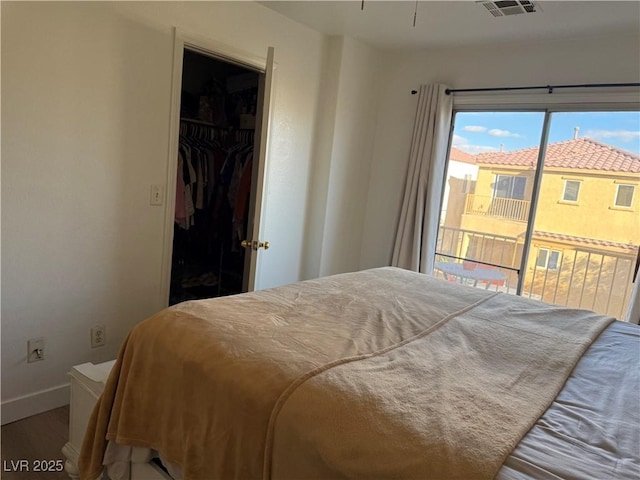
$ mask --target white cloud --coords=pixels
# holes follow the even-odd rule
[[[463,144],[456,147],[463,151],[472,155],[479,154],[479,153],[496,152],[500,150],[495,147],[479,145]]]
[[[615,139],[624,142],[629,142],[636,141],[640,139],[640,131],[616,130],[590,130],[585,132],[584,136],[598,140],[603,139]]]
[[[454,134],[452,140],[452,145],[461,150],[472,155],[480,153],[492,152],[499,151],[499,149],[495,147],[489,146],[477,145],[469,144],[469,140],[464,137]]]
[[[488,131],[488,135],[496,137],[506,137],[519,138],[522,136],[520,135],[509,131],[507,130],[493,129]]]
[[[452,138],[452,145],[455,146],[459,147],[463,145],[468,144],[468,140],[465,138],[456,134],[454,134]]]
[[[463,131],[467,132],[478,133],[483,133],[487,131],[487,128],[483,126],[473,125],[469,125],[462,128]]]

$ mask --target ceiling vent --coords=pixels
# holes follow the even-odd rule
[[[505,0],[499,1],[483,1],[477,2],[482,4],[489,12],[492,16],[497,17],[509,16],[527,13],[534,13],[542,10],[535,2],[527,0]]]

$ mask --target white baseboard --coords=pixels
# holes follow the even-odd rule
[[[1,424],[3,425],[69,404],[70,400],[70,384],[68,383],[5,401],[1,403]]]

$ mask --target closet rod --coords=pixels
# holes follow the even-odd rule
[[[223,127],[225,126],[220,126],[210,123],[198,120],[187,118],[182,116],[180,119],[181,122],[190,123],[201,125],[217,129],[228,131],[255,131],[255,128],[238,128],[231,126]]]
[[[191,123],[204,126],[221,129],[227,130],[229,128],[227,127],[223,127],[207,122],[194,119],[187,118],[185,117],[181,117],[180,120],[182,122]]]
[[[543,89],[547,90],[549,94],[552,94],[555,89],[578,88],[605,88],[628,87],[640,87],[640,83],[603,83],[601,84],[583,84],[561,85],[547,85],[535,86],[513,87],[500,87],[480,88],[458,89],[446,89],[445,94],[449,95],[454,93],[477,92],[511,91],[524,90],[538,90]],[[418,93],[417,89],[410,92],[413,95]]]

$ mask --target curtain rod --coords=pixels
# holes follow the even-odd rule
[[[600,88],[623,87],[640,87],[640,83],[604,83],[602,84],[585,84],[563,85],[549,85],[535,86],[513,87],[472,88],[468,89],[446,89],[445,94],[449,95],[455,93],[474,92],[512,91],[517,90],[529,90],[546,89],[550,95],[553,93],[554,89],[577,88]],[[411,93],[413,95],[419,92],[416,90],[412,90]]]

